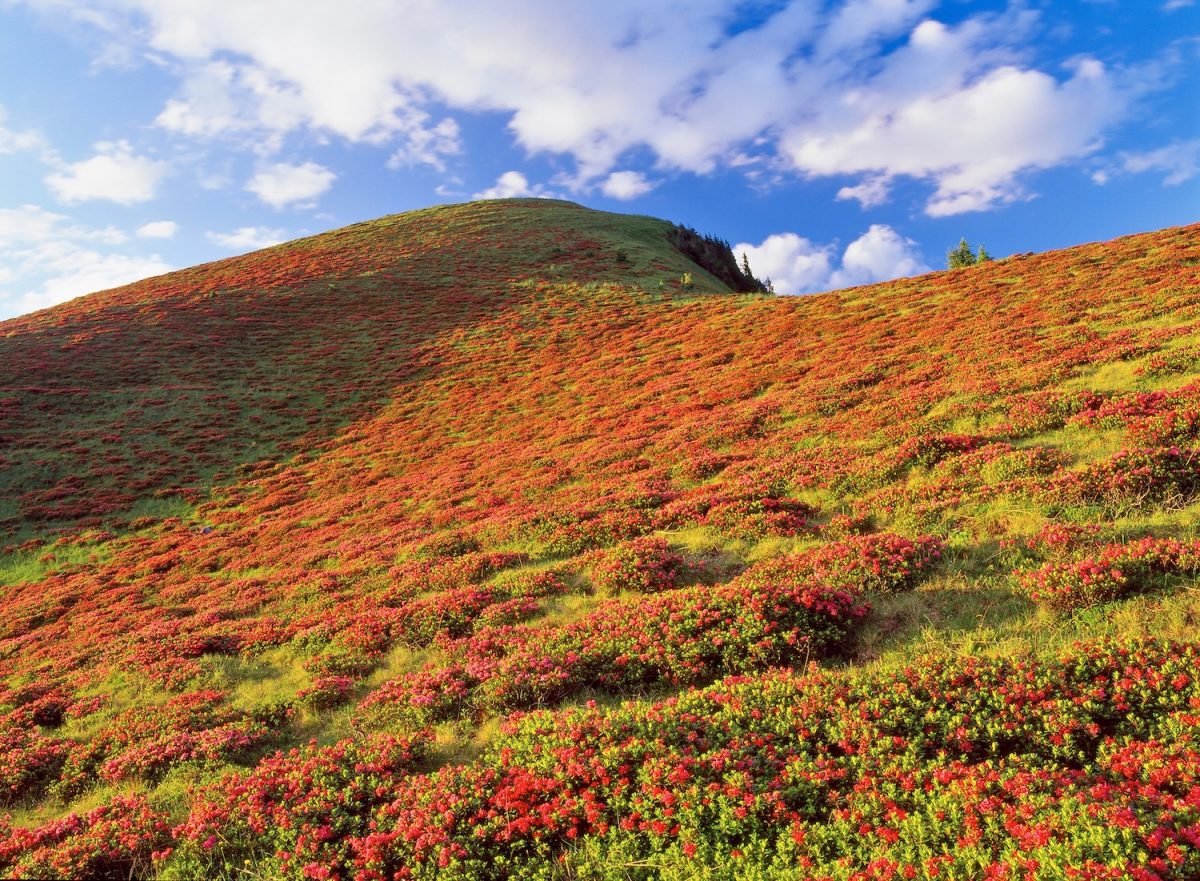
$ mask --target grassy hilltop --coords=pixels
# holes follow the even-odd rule
[[[1185,879],[1200,876],[1200,593],[1200,225],[804,298],[737,293],[678,250],[672,224],[546,200],[501,200],[402,214],[138,283],[0,324],[0,811],[0,877],[596,879]]]

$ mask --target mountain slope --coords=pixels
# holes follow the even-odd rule
[[[596,284],[640,284],[655,293],[677,289],[683,272],[691,272],[698,290],[724,291],[728,289],[667,244],[668,223],[647,218],[598,214],[569,203],[530,199],[480,203],[414,212],[362,224],[92,296],[0,325],[0,409],[4,447],[0,485],[0,525],[11,536],[29,537],[46,527],[92,524],[172,509],[171,500],[198,500],[209,483],[237,465],[308,448],[362,412],[369,413],[409,379],[429,368],[429,342],[531,298],[530,280],[587,279]]]
[[[734,295],[668,245],[668,224],[530,199],[405,214],[80,300],[2,327],[6,529],[15,543],[1,563],[0,657],[8,757],[0,782],[22,828],[95,807],[88,819],[17,833],[0,860],[10,873],[198,877],[336,872],[363,877],[883,877],[1016,877],[1024,859],[1115,878],[1158,859],[1157,877],[1184,877],[1196,867],[1192,732],[1200,696],[1192,677],[1200,476],[1191,451],[1200,436],[1200,227],[1189,227],[803,299]],[[100,854],[107,823],[135,828],[121,848]],[[1137,762],[1166,763],[1171,774],[1138,782]],[[971,812],[984,796],[997,800],[995,818]],[[315,736],[307,752],[270,756]]]

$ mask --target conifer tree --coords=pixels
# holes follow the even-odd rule
[[[949,269],[961,268],[971,266],[976,264],[977,258],[964,237],[962,238],[958,246],[947,252],[947,263]]]

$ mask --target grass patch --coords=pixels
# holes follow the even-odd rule
[[[4,586],[38,582],[49,575],[75,567],[102,563],[110,557],[110,550],[105,543],[78,543],[47,547],[34,551],[16,552],[0,556],[0,585]]]

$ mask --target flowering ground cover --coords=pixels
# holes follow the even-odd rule
[[[132,285],[0,324],[0,812],[0,877],[189,878],[825,878],[1186,879],[1200,874],[1200,699],[1195,683],[1200,613],[1200,227],[1188,227],[802,299],[733,293],[671,245],[670,224],[547,200],[510,200],[416,211]]]

